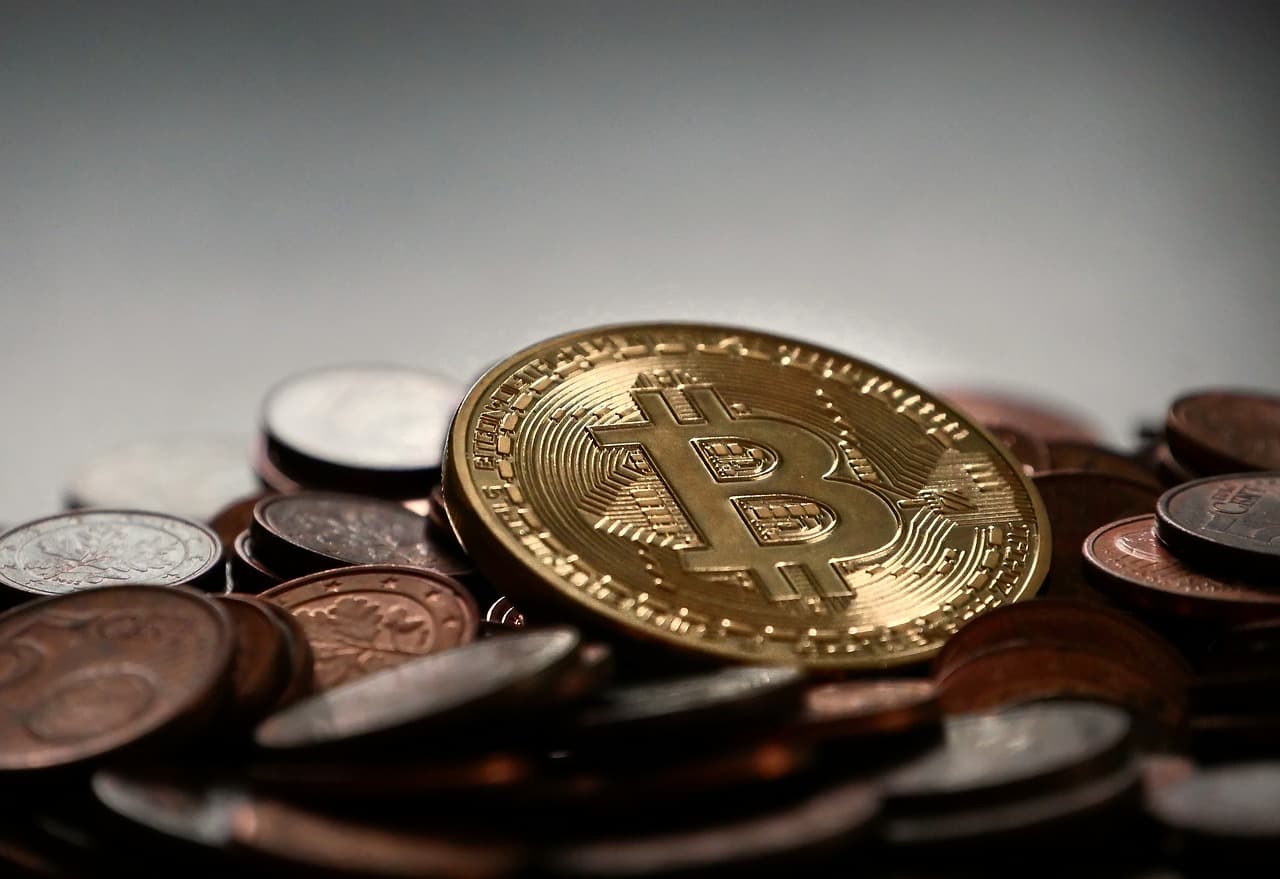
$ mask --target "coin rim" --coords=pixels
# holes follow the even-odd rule
[[[1208,484],[1230,480],[1270,480],[1276,482],[1280,491],[1280,470],[1270,470],[1216,474],[1175,485],[1162,493],[1155,507],[1155,533],[1174,554],[1184,557],[1191,562],[1219,572],[1228,567],[1236,566],[1247,576],[1273,576],[1280,572],[1280,552],[1272,553],[1253,548],[1254,544],[1241,543],[1229,535],[1227,541],[1212,539],[1174,517],[1170,510],[1170,505],[1176,496]]]
[[[488,513],[467,466],[456,466],[454,449],[465,449],[470,422],[489,385],[540,352],[591,336],[650,331],[656,333],[676,331],[705,334],[744,335],[788,346],[802,346],[820,355],[858,364],[936,400],[983,439],[1002,459],[1030,499],[1039,538],[1025,588],[1014,601],[1031,600],[1043,584],[1049,570],[1053,537],[1049,518],[1037,489],[1012,452],[963,409],[956,408],[944,397],[873,363],[812,342],[751,328],[693,322],[631,323],[623,322],[574,330],[529,344],[485,370],[470,387],[455,413],[446,436],[441,481],[453,530],[468,555],[490,581],[503,583],[535,604],[553,602],[587,624],[603,624],[630,637],[739,663],[795,664],[815,671],[886,668],[928,660],[941,648],[943,642],[889,656],[836,657],[758,656],[708,642],[690,640],[668,632],[644,626],[562,586],[562,580],[542,566],[531,565],[520,542]]]

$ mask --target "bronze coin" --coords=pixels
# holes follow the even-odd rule
[[[257,502],[267,495],[259,492],[238,499],[220,509],[208,522],[210,528],[217,534],[223,545],[225,553],[230,554],[237,538],[241,533],[247,531],[252,522],[254,508]]]
[[[930,681],[905,679],[853,680],[815,685],[807,689],[799,716],[787,726],[784,734],[789,740],[816,741],[896,734],[938,724],[941,712],[936,689]]]
[[[205,526],[169,514],[117,510],[84,510],[43,518],[19,525],[0,536],[0,586],[13,591],[10,601],[37,595],[58,595],[99,586],[128,583],[171,586],[188,585],[213,591],[223,591],[226,580],[221,544],[216,535]]]
[[[269,456],[286,476],[307,486],[393,498],[423,498],[438,477],[447,427],[466,390],[448,379],[418,370],[395,366],[353,365],[317,369],[288,378],[272,389],[264,401],[260,418]]]
[[[1186,680],[1167,680],[1138,670],[1112,657],[1085,649],[1054,645],[1022,644],[1005,646],[969,659],[938,682],[941,704],[946,713],[957,714],[987,711],[1007,706],[1051,699],[1098,700],[1125,707],[1137,714],[1152,719],[1166,730],[1177,730],[1185,722],[1187,710]]]
[[[879,811],[879,799],[872,785],[859,781],[845,782],[759,814],[716,822],[714,818],[675,830],[654,834],[619,836],[570,844],[551,853],[545,866],[553,876],[626,877],[702,873],[706,871],[748,872],[754,875],[784,875],[815,860],[837,856],[868,834]]]
[[[261,605],[270,612],[278,625],[285,640],[288,662],[288,683],[277,700],[275,708],[284,707],[311,693],[314,688],[314,658],[310,644],[305,631],[292,613],[274,602],[263,600]]]
[[[450,754],[447,759],[426,755],[409,758],[399,754],[388,760],[363,760],[356,765],[346,759],[325,761],[290,759],[270,762],[256,761],[244,767],[244,777],[253,787],[294,800],[327,800],[348,805],[356,801],[373,803],[404,799],[452,801],[505,795],[511,788],[529,781],[535,770],[533,760],[525,755],[500,751],[475,754]]]
[[[385,564],[406,565],[457,577],[472,572],[470,562],[455,550],[433,538],[426,529],[426,519],[393,502],[359,496],[320,492],[302,492],[266,498],[256,506],[251,531],[256,555],[266,567],[283,575],[296,577],[340,566]]]
[[[1135,458],[1094,443],[1059,440],[1047,444],[1052,470],[1075,470],[1107,474],[1145,483],[1159,484],[1155,472],[1143,463]]]
[[[1179,460],[1207,475],[1253,471],[1280,470],[1280,396],[1229,391],[1203,391],[1181,397],[1171,405],[1166,422],[1166,435],[1171,449]]]
[[[936,679],[943,680],[953,671],[981,654],[1009,646],[1024,645],[1058,646],[1086,650],[1111,658],[1152,677],[1186,685],[1191,671],[1187,663],[1174,647],[1154,631],[1126,614],[1107,608],[1074,601],[1047,598],[998,608],[974,617],[958,630],[935,657],[932,670]]]
[[[507,631],[520,631],[525,625],[525,617],[506,596],[500,596],[487,610],[484,621],[486,630],[492,633]]]
[[[1053,543],[1050,571],[1040,590],[1040,596],[1077,599],[1105,604],[1105,598],[1092,588],[1086,578],[1081,553],[1082,542],[1096,528],[1124,517],[1153,512],[1160,494],[1159,489],[1149,484],[1100,473],[1074,472],[1052,472],[1033,475],[1032,480],[1040,494],[1050,521]]]
[[[1253,762],[1200,769],[1180,783],[1165,786],[1151,792],[1149,808],[1163,823],[1185,834],[1223,841],[1269,840],[1280,843],[1280,762]]]
[[[945,742],[903,766],[889,771],[883,778],[887,806],[898,813],[933,809],[951,804],[975,805],[981,802],[1050,791],[1089,778],[1098,778],[1125,764],[1131,752],[1132,724],[1123,710],[1104,704],[1081,702],[1049,702],[1015,707],[998,713],[955,716],[945,718]]]
[[[314,683],[318,689],[328,689],[416,658],[466,644],[478,635],[479,615],[473,599],[464,587],[449,577],[431,571],[407,567],[370,565],[337,569],[291,580],[262,593],[261,597],[288,610],[305,631],[314,659]]]
[[[1023,469],[1028,475],[1049,469],[1051,465],[1048,445],[1042,438],[1015,427],[997,423],[995,424],[984,424],[987,430],[1010,450],[1022,465]]]
[[[229,613],[236,633],[236,644],[232,663],[231,682],[233,713],[238,721],[255,721],[276,704],[291,680],[291,672],[289,648],[283,628],[265,602],[243,596],[227,595],[217,599]]]
[[[1195,472],[1176,459],[1167,444],[1163,442],[1156,446],[1152,454],[1152,463],[1154,471],[1161,484],[1170,487],[1202,478],[1203,474]]]
[[[1280,592],[1262,588],[1245,581],[1211,576],[1189,567],[1167,549],[1155,534],[1155,515],[1144,515],[1127,518],[1104,526],[1089,535],[1084,545],[1084,559],[1097,586],[1135,606],[1159,613],[1218,622],[1241,622],[1280,615]]]
[[[1229,570],[1236,574],[1263,577],[1273,580],[1280,578],[1280,471],[1211,477],[1174,487],[1161,496],[1156,508],[1156,534],[1172,551],[1191,562]]]
[[[1034,400],[1005,392],[970,389],[952,388],[939,392],[945,397],[983,426],[1005,425],[1045,441],[1068,440],[1095,442],[1098,438],[1096,429],[1085,419],[1071,412]]]
[[[210,599],[183,589],[127,585],[81,591],[27,603],[0,615],[0,770],[28,770],[82,763],[191,724],[217,704],[231,667],[234,637],[227,611]]]
[[[473,643],[441,653],[419,657],[309,697],[267,718],[258,727],[254,739],[262,749],[281,752],[304,750],[381,738],[410,730],[424,734],[459,728],[504,711],[520,710],[544,701],[565,668],[573,666],[579,643],[578,633],[568,629],[552,628]]]
[[[283,582],[283,578],[265,567],[254,555],[252,537],[248,531],[242,531],[234,540],[229,564],[230,576],[234,591],[249,593],[260,593]]]

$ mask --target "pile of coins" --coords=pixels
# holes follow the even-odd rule
[[[109,453],[81,470],[67,490],[69,510],[9,529],[0,542],[0,772],[7,782],[0,845],[5,875],[66,876],[177,869],[188,875],[503,876],[773,875],[796,868],[843,868],[886,877],[1054,875],[1087,867],[1120,877],[1220,875],[1268,862],[1280,847],[1280,718],[1268,697],[1280,691],[1280,397],[1204,390],[1174,401],[1165,423],[1129,451],[1103,448],[1086,420],[1044,404],[965,388],[934,394],[879,367],[804,342],[720,326],[632,325],[565,334],[511,355],[465,390],[428,373],[391,366],[334,367],[294,376],[266,394],[255,452],[237,459],[216,439],[152,440]]]

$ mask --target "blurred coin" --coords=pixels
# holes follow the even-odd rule
[[[1042,438],[1015,427],[997,423],[984,425],[988,431],[1007,447],[1021,463],[1025,471],[1029,474],[1049,469],[1051,464],[1048,446]]]
[[[1265,841],[1273,845],[1280,844],[1280,762],[1254,762],[1233,764],[1201,769],[1180,783],[1164,786],[1151,793],[1149,808],[1162,822],[1184,834],[1206,840],[1242,843]]]
[[[236,634],[231,676],[232,707],[230,712],[224,712],[223,722],[254,722],[275,705],[291,680],[289,646],[282,628],[264,602],[243,596],[225,595],[217,599],[230,614]]]
[[[1188,749],[1196,760],[1207,763],[1234,762],[1247,759],[1270,759],[1276,755],[1276,742],[1280,740],[1280,711],[1275,711],[1266,706],[1262,711],[1244,713],[1202,714],[1192,717],[1189,724],[1189,738]]]
[[[225,850],[231,841],[231,814],[248,799],[240,789],[201,784],[197,772],[190,781],[177,781],[173,770],[139,770],[103,769],[93,773],[90,784],[94,798],[113,814],[153,833],[212,850]]]
[[[83,763],[200,722],[217,705],[230,672],[235,635],[226,611],[210,599],[184,589],[126,585],[94,589],[27,603],[0,615],[0,770],[29,770]]]
[[[1098,438],[1096,429],[1084,418],[1063,408],[1055,407],[1043,402],[1007,392],[964,388],[948,388],[939,393],[984,425],[1007,425],[1044,441],[1070,440],[1094,443]]]
[[[471,595],[456,580],[432,571],[405,567],[370,565],[335,569],[288,581],[261,594],[262,598],[288,610],[306,633],[314,659],[314,683],[318,689],[328,689],[419,657],[468,643],[478,635],[479,614]]]
[[[787,725],[783,734],[787,739],[816,742],[904,733],[924,727],[936,726],[942,717],[936,690],[930,681],[907,679],[885,679],[881,680],[854,680],[814,685],[806,690],[802,707],[798,717]]]
[[[545,864],[548,874],[560,876],[593,876],[608,877],[698,875],[712,872],[730,874],[796,870],[821,858],[835,857],[855,845],[870,832],[880,804],[873,787],[863,782],[846,782],[756,815],[717,823],[713,817],[676,831],[636,836],[617,836],[573,844],[552,851]]]
[[[253,540],[249,531],[242,531],[234,540],[229,561],[230,575],[234,591],[246,593],[260,593],[280,584],[285,579],[264,566],[254,555]]]
[[[1084,555],[1090,575],[1099,587],[1133,605],[1152,611],[1211,622],[1238,622],[1280,615],[1280,591],[1266,589],[1242,580],[1216,577],[1191,568],[1170,552],[1155,535],[1155,515],[1133,516],[1102,526],[1090,535],[1084,543]]]
[[[298,492],[307,488],[296,479],[291,477],[282,471],[272,456],[265,441],[259,440],[253,455],[253,469],[258,478],[260,485],[270,493],[280,493],[285,494]]]
[[[614,672],[614,659],[612,650],[606,643],[592,642],[582,644],[577,651],[573,662],[566,666],[555,686],[549,701],[557,705],[567,705],[575,703],[597,694],[611,682]]]
[[[267,496],[260,491],[240,498],[226,505],[208,520],[209,527],[217,534],[223,545],[225,553],[229,555],[238,536],[249,529],[252,522],[254,508],[257,502]]]
[[[1173,486],[1192,481],[1202,478],[1202,474],[1192,471],[1175,457],[1167,444],[1163,442],[1154,448],[1152,456],[1154,472],[1161,483],[1166,486]]]
[[[1206,671],[1228,671],[1243,667],[1260,671],[1274,671],[1280,673],[1280,608],[1276,608],[1275,619],[1237,625],[1223,632],[1209,644],[1201,660],[1202,669]]]
[[[1075,441],[1060,440],[1047,443],[1052,470],[1078,470],[1107,474],[1139,482],[1158,484],[1156,474],[1140,461],[1132,457],[1094,443]]]
[[[394,759],[353,761],[292,759],[272,761],[255,761],[244,767],[244,777],[253,787],[293,800],[336,802],[349,806],[354,802],[373,803],[407,799],[420,801],[435,800],[454,802],[461,799],[505,794],[513,787],[527,781],[535,771],[531,757],[515,753],[499,751],[467,755],[450,754],[446,760],[428,754],[418,757],[395,755]]]
[[[204,522],[233,499],[253,492],[256,488],[249,462],[247,442],[237,438],[197,436],[171,436],[133,442],[113,449],[91,460],[68,485],[65,494],[67,506],[142,510],[179,516]]]
[[[187,585],[213,591],[223,591],[226,580],[221,544],[216,535],[205,526],[168,514],[121,510],[85,510],[54,515],[17,526],[0,536],[0,585],[12,591],[7,599],[14,602],[35,595],[56,595],[104,585],[122,584]]]
[[[511,631],[518,631],[525,626],[525,617],[506,596],[500,596],[487,610],[484,621],[486,630],[490,632]]]
[[[1086,578],[1081,553],[1083,540],[1098,527],[1124,517],[1153,512],[1160,494],[1159,489],[1149,484],[1100,473],[1076,472],[1050,472],[1035,475],[1032,480],[1040,493],[1052,528],[1053,552],[1050,571],[1040,592],[1043,597],[1066,598],[1105,603],[1105,598],[1090,585]]]
[[[452,381],[424,371],[389,365],[351,365],[317,369],[285,379],[268,393],[262,408],[262,427],[270,457],[288,477],[307,486],[401,498],[424,497],[439,475],[440,458],[450,420],[465,389]]]
[[[499,712],[533,706],[551,692],[564,669],[573,666],[579,641],[575,631],[551,628],[477,642],[444,652],[417,658],[358,679],[303,700],[262,721],[254,737],[259,747],[272,751],[294,751],[364,741],[411,730],[423,734],[459,729],[468,723],[474,724]]]
[[[972,657],[938,682],[939,697],[944,710],[951,714],[973,713],[1048,699],[1093,699],[1121,706],[1158,724],[1164,734],[1180,729],[1187,718],[1187,682],[1185,677],[1171,679],[1144,672],[1113,657],[1084,648],[1039,644],[1012,644]]]
[[[1240,575],[1265,577],[1274,582],[1280,579],[1280,471],[1204,478],[1172,488],[1160,497],[1156,510],[1156,532],[1161,541],[1180,557]]]
[[[302,492],[265,498],[256,506],[251,530],[255,555],[267,568],[282,575],[296,577],[339,566],[382,564],[408,565],[453,576],[466,575],[472,571],[469,561],[449,546],[438,541],[427,532],[425,519],[393,502],[359,496],[320,492]]]
[[[1186,686],[1191,669],[1178,651],[1158,634],[1128,615],[1105,607],[1060,599],[1044,598],[992,610],[969,621],[948,641],[932,663],[935,679],[943,680],[954,670],[981,654],[1005,647],[1024,644],[1067,647],[1088,650],[1113,659],[1153,677]]]
[[[997,713],[946,717],[944,743],[902,767],[889,771],[883,779],[887,807],[895,813],[932,810],[951,804],[971,805],[1050,791],[1082,780],[1101,777],[1125,764],[1130,754],[1131,722],[1124,712],[1116,707],[1093,703],[1053,702],[1022,706]]]
[[[1181,397],[1170,406],[1166,423],[1166,433],[1170,447],[1178,460],[1206,475],[1251,471],[1280,470],[1280,397],[1267,394],[1226,391],[1202,391]]]
[[[442,488],[438,483],[432,488],[428,497],[426,516],[428,520],[428,525],[438,530],[442,536],[453,536],[452,526],[449,521]]]
[[[278,698],[275,707],[281,708],[312,692],[314,688],[314,659],[309,640],[301,625],[290,611],[271,601],[264,600],[260,603],[268,611],[279,626],[285,640],[288,663],[288,684]]]

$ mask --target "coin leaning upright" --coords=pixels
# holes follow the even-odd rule
[[[974,613],[1032,596],[1049,566],[1048,522],[1038,496],[1009,452],[976,424],[927,391],[878,367],[811,344],[754,331],[706,325],[654,324],[605,327],[566,334],[527,348],[492,368],[474,385],[454,418],[444,463],[444,488],[452,524],[479,568],[523,604],[553,604],[643,638],[733,661],[785,663],[832,669],[884,667],[927,658]]]

